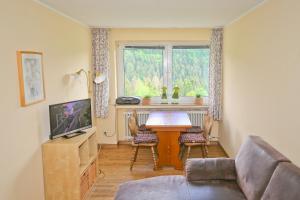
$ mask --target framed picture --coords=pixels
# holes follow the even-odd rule
[[[26,106],[40,102],[44,100],[45,100],[44,82],[43,67],[42,53],[38,52],[26,51],[17,51],[18,76],[19,76],[20,99],[20,102],[21,106]]]

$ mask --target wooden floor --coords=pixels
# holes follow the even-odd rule
[[[103,173],[98,177],[97,181],[86,199],[91,200],[110,200],[114,199],[114,196],[119,184],[126,181],[151,177],[163,175],[182,175],[183,171],[174,170],[173,168],[165,167],[161,170],[153,171],[153,163],[151,155],[151,152],[149,148],[143,149],[141,148],[138,153],[137,161],[134,165],[132,171],[129,170],[130,159],[132,155],[132,149],[130,145],[103,145],[99,155],[99,168]],[[216,145],[209,146],[209,153],[208,157],[225,157],[226,155],[220,146]],[[191,157],[201,157],[202,153],[200,148],[196,147],[191,150]]]

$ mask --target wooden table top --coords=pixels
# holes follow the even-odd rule
[[[155,127],[174,127],[189,128],[192,126],[189,118],[187,112],[177,111],[157,111],[155,112],[151,112],[148,119],[146,123],[146,127],[148,128]]]

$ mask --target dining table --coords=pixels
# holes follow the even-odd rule
[[[191,127],[192,127],[191,122],[187,113],[182,111],[155,111],[150,113],[148,118],[146,122],[146,128],[150,129],[153,131],[155,131],[159,140],[158,147],[158,167],[167,166],[172,166],[178,170],[182,170],[183,166],[182,162],[179,157],[179,153],[180,149],[178,140],[180,133]]]

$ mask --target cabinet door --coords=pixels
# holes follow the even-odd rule
[[[94,160],[89,168],[89,187],[93,187],[92,186],[94,183],[96,179],[96,159],[95,162]]]
[[[81,182],[80,187],[81,191],[80,193],[81,195],[81,199],[85,199],[84,198],[86,194],[89,189],[89,176],[88,169],[81,177]]]

